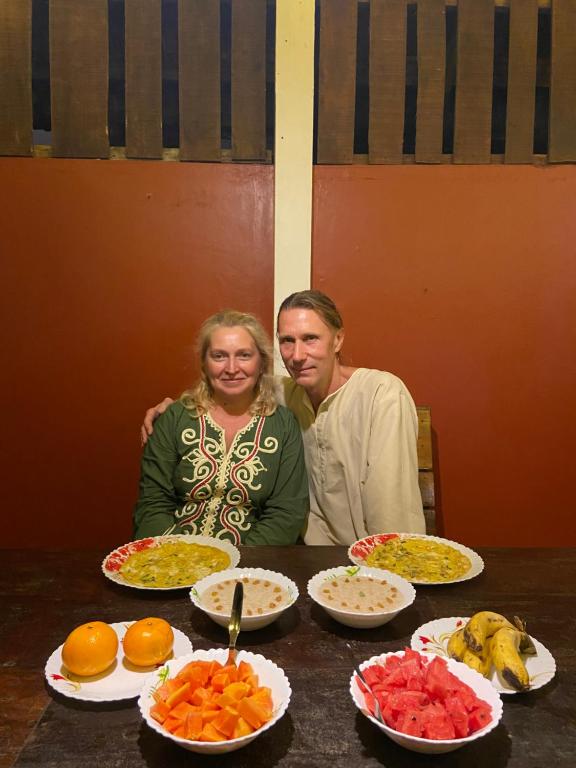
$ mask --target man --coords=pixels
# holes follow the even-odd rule
[[[302,430],[310,489],[311,508],[304,539],[307,544],[349,544],[370,534],[393,531],[423,533],[425,526],[418,483],[417,441],[417,414],[412,398],[402,381],[388,372],[344,366],[339,359],[345,333],[341,316],[331,299],[317,290],[294,293],[281,304],[278,316],[277,331],[280,352],[290,377],[279,380],[279,397],[295,414]],[[166,401],[147,412],[142,432],[143,442],[151,432],[153,420],[170,401]]]

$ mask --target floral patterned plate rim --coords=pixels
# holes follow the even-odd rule
[[[444,585],[469,580],[479,575],[484,569],[484,563],[481,557],[473,550],[457,542],[440,537],[423,534],[401,533],[389,533],[375,534],[356,541],[348,548],[348,558],[357,565],[367,565],[366,558],[373,550],[377,546],[395,538],[399,538],[403,540],[412,539],[420,539],[439,543],[451,547],[470,559],[470,568],[463,575],[453,579],[441,581],[420,580],[403,576],[408,581],[414,584],[429,585]],[[392,566],[387,569],[393,571]]]
[[[135,698],[139,695],[146,678],[163,664],[146,667],[135,667],[123,657],[122,640],[126,631],[133,621],[127,621],[109,624],[117,634],[120,641],[116,660],[114,666],[103,673],[90,677],[80,677],[69,672],[62,663],[61,653],[63,645],[59,646],[50,656],[45,666],[45,676],[49,685],[60,694],[75,699],[96,702],[107,702]],[[192,651],[192,644],[183,632],[173,627],[174,637],[172,659],[188,654]]]
[[[171,541],[215,547],[226,553],[230,558],[230,564],[226,566],[227,569],[236,567],[240,560],[240,552],[232,543],[212,537],[199,535],[173,534],[160,536],[149,537],[129,542],[115,549],[106,556],[102,563],[102,570],[105,576],[116,583],[136,589],[163,591],[188,588],[192,587],[195,581],[175,586],[165,587],[146,586],[133,584],[125,580],[120,572],[121,565],[133,554],[140,551],[157,547],[167,542]]]
[[[453,632],[466,624],[468,617],[450,617],[431,621],[420,626],[413,634],[411,640],[411,646],[412,650],[434,653],[448,658],[447,648],[449,637]],[[530,677],[530,691],[538,689],[547,684],[555,676],[556,664],[553,656],[541,642],[530,636],[536,648],[536,655],[522,657]],[[490,679],[495,689],[502,694],[514,694],[519,693],[508,686],[499,676],[497,672],[493,669]]]

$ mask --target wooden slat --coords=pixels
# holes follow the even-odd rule
[[[537,51],[538,11],[538,0],[510,0],[509,49],[505,157],[506,163],[531,163],[533,155]]]
[[[108,5],[106,0],[50,0],[50,52],[52,135],[53,156],[68,157],[107,157],[109,153],[107,123],[108,101]]]
[[[221,160],[221,102],[220,79],[220,0],[179,0],[179,83],[180,105],[180,156],[182,160],[208,161]]]
[[[353,0],[321,0],[320,14],[319,71],[318,96],[318,118],[317,163],[352,163],[354,143],[357,25],[357,3]]]
[[[549,152],[549,162],[561,162],[576,161],[576,0],[554,0],[552,10],[552,40],[550,96]]]
[[[419,487],[422,499],[424,509],[432,509],[435,507],[434,478],[432,471],[424,470],[420,470],[418,475]]]
[[[32,145],[32,121],[31,24],[31,0],[3,0],[0,4],[0,155],[26,155],[31,153]]]
[[[494,32],[494,0],[460,0],[458,4],[458,35],[454,145],[454,163],[490,163]]]
[[[446,55],[446,33],[445,4],[444,0],[418,0],[417,13],[417,36],[418,82],[416,128],[416,143],[415,152],[416,162],[429,163],[442,163],[443,125]]]
[[[372,0],[370,14],[370,78],[369,91],[370,95],[369,114],[369,163],[401,163],[403,149],[406,67],[406,0]]]
[[[265,160],[266,156],[266,0],[235,0],[232,5],[231,99],[232,127],[232,149],[234,160]]]
[[[429,470],[433,469],[432,452],[431,414],[429,406],[417,406],[418,424],[418,440],[417,444],[418,458],[418,465],[420,470]]]
[[[148,0],[144,3],[139,0],[125,0],[125,82],[126,104],[126,156],[138,158],[162,158],[162,141],[162,33],[161,0]]]

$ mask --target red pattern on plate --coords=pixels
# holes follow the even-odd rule
[[[118,571],[131,554],[153,547],[156,543],[154,538],[146,538],[135,542],[132,542],[117,549],[108,556],[104,564],[104,568],[110,572],[114,572]]]
[[[379,534],[367,537],[364,539],[356,543],[351,550],[351,554],[355,557],[358,557],[364,559],[369,555],[376,546],[382,544],[391,539],[400,537],[396,532],[391,534]]]

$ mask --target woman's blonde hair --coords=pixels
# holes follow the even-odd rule
[[[214,403],[212,388],[205,370],[205,363],[210,344],[211,335],[219,327],[242,327],[250,334],[260,355],[261,363],[261,370],[255,389],[255,397],[249,409],[250,413],[254,415],[271,415],[277,407],[274,382],[272,371],[273,359],[273,350],[271,342],[266,332],[260,322],[254,315],[233,310],[227,309],[212,315],[204,321],[197,336],[196,347],[201,363],[201,379],[193,388],[184,392],[180,399],[187,410],[192,410],[201,415],[207,412]]]

